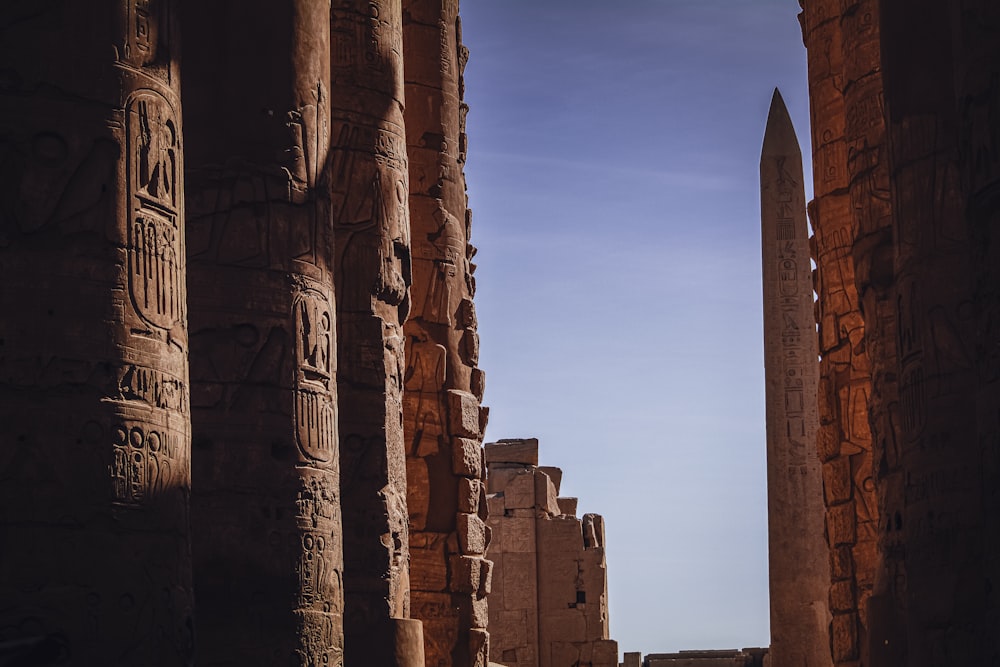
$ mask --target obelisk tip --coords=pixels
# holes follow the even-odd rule
[[[799,148],[793,125],[786,106],[777,86],[773,93],[766,124],[762,153],[767,154],[792,154],[799,153]]]

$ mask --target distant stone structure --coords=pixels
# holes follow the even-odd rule
[[[822,516],[822,474],[815,444],[819,420],[816,408],[818,371],[808,231],[806,224],[801,154],[791,121],[779,92],[775,89],[767,121],[760,164],[764,323],[764,347],[767,453],[768,525],[770,589],[771,659],[773,667],[824,667],[831,664],[826,636],[829,619],[827,600],[829,580]]]
[[[604,546],[604,526],[602,516],[592,514],[576,517],[577,499],[558,496],[562,475],[560,468],[538,466],[538,439],[510,439],[486,444],[488,523],[493,536],[488,556],[494,563],[493,590],[490,599],[491,660],[509,667],[617,667],[618,645],[609,635],[607,575]]]
[[[639,653],[626,653],[624,662],[620,663],[619,667],[764,667],[767,663],[768,648],[746,648],[738,650],[692,650],[673,653],[651,654],[644,657]]]

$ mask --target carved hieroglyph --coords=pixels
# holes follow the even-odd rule
[[[995,427],[996,403],[981,402],[979,388],[994,340],[982,348],[977,314],[989,309],[986,293],[996,288],[988,282],[995,271],[975,262],[980,250],[972,241],[981,201],[971,197],[973,179],[963,179],[963,165],[971,173],[990,174],[990,161],[979,140],[973,139],[967,122],[990,106],[987,80],[998,77],[998,64],[984,56],[990,49],[975,37],[991,30],[989,41],[996,40],[996,28],[977,24],[975,3],[880,2],[887,143],[894,231],[899,421],[897,428],[900,483],[878,487],[886,528],[896,533],[898,550],[882,552],[890,575],[879,620],[884,631],[873,643],[873,665],[985,664],[996,657],[996,614],[992,596],[997,548],[988,538],[995,535],[996,442],[980,438]],[[955,76],[965,63],[985,64],[986,78]],[[974,101],[956,99],[956,90],[980,87]]]
[[[203,663],[343,665],[343,575],[336,389],[337,348],[327,147],[330,139],[329,44],[331,11],[327,1],[201,3],[184,2],[186,89],[193,101],[185,110],[190,135],[198,147],[188,164],[193,402],[195,488],[192,497],[197,598],[199,606],[198,654]]]
[[[474,303],[474,248],[469,242],[471,227],[463,176],[466,110],[461,94],[467,51],[462,44],[457,0],[403,0],[403,35],[406,81],[406,119],[410,190],[409,197],[413,267],[412,313],[405,326],[407,357],[404,404],[410,534],[412,615],[424,623],[427,666],[440,667],[484,667],[488,659],[487,602],[490,565],[484,556],[489,539],[480,458],[486,411],[481,407],[483,376],[478,367],[478,335]]]
[[[0,579],[2,642],[45,639],[52,655],[81,664],[190,665],[193,650],[191,573],[188,516],[190,435],[186,326],[182,123],[173,2],[103,1],[83,4],[7,3],[0,10],[0,56],[5,72],[0,101],[0,301],[5,316],[0,319],[0,404],[3,408],[0,450],[0,521],[4,526]],[[72,40],[53,26],[74,26]]]
[[[415,652],[395,645],[398,640],[422,643],[419,621],[410,621],[409,543],[406,486],[407,482],[402,410],[405,358],[403,324],[409,312],[411,272],[406,135],[404,131],[402,13],[400,0],[334,0],[332,10],[331,55],[331,170],[332,220],[335,233],[338,345],[342,362],[338,378],[345,544],[345,638],[348,664],[391,665],[403,658],[414,660]]]
[[[821,467],[814,444],[818,423],[816,404],[818,371],[809,246],[806,226],[801,157],[793,126],[777,89],[771,103],[760,163],[767,443],[769,549],[772,666],[830,666],[827,599],[829,584],[828,554],[824,541]]]
[[[844,80],[848,61],[854,77],[877,69],[877,41],[873,61],[871,44],[861,41],[874,18],[857,13],[866,9],[857,5],[844,17],[840,0],[811,0],[805,3],[802,19],[804,41],[809,49],[810,100],[813,154],[814,198],[808,208],[814,231],[813,256],[815,260],[820,363],[818,452],[822,462],[827,542],[830,550],[831,578],[829,604],[833,619],[830,627],[832,658],[836,665],[867,664],[868,625],[865,612],[872,589],[877,561],[878,510],[876,501],[868,407],[871,390],[871,372],[857,288],[853,250],[861,209],[870,214],[877,202],[866,201],[876,193],[862,191],[863,179],[872,175],[858,173],[860,166],[874,157],[863,142],[867,135],[858,136],[881,107],[878,99],[852,94],[848,114]],[[854,158],[854,193],[849,190],[848,154]],[[847,119],[851,121],[852,142],[845,140]],[[851,31],[852,42],[844,41],[844,32]],[[858,92],[852,78],[852,93]]]

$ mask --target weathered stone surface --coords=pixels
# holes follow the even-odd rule
[[[572,497],[558,497],[557,502],[560,513],[570,516],[576,516],[578,505],[578,498]]]
[[[121,664],[188,665],[192,659],[192,584],[188,497],[191,487],[184,190],[184,145],[175,3],[101,0],[87,3],[5,4],[0,8],[2,79],[0,102],[0,333],[4,350],[0,355],[0,524],[4,525],[0,561],[0,634],[5,642],[47,637],[57,642],[53,658],[81,664],[106,664],[112,652]]]
[[[603,518],[591,513],[576,519],[576,499],[557,498],[557,487],[545,470],[562,479],[558,468],[540,468],[531,463],[516,463],[512,459],[537,461],[537,440],[488,443],[485,448],[488,469],[487,486],[490,490],[488,522],[495,536],[489,554],[496,562],[490,618],[492,659],[511,666],[554,667],[576,664],[617,666],[617,644],[608,638],[607,593]]]
[[[856,86],[878,68],[877,42],[871,43],[874,1],[844,5],[837,0],[813,0],[803,5],[803,37],[809,52],[810,93],[812,120],[814,199],[809,209],[815,235],[813,241],[816,281],[822,404],[818,439],[827,508],[827,538],[831,550],[847,545],[852,552],[870,549],[877,539],[875,530],[867,528],[878,524],[873,475],[872,442],[868,416],[868,403],[872,390],[872,370],[865,342],[865,332],[853,250],[859,229],[872,227],[872,221],[859,221],[872,210],[870,186],[857,182],[858,177],[869,179],[878,156],[865,144],[867,128],[880,115],[881,105],[868,91],[860,94]],[[870,593],[874,563],[853,563],[850,582],[834,581],[830,593],[830,601],[850,599],[854,607],[831,607],[833,615],[846,615],[830,627],[841,629],[831,638],[832,654],[850,662],[868,660],[857,648],[865,643],[866,616],[859,602]],[[842,628],[853,621],[859,626],[848,634]],[[853,643],[841,646],[836,642],[849,640]]]
[[[193,102],[185,108],[185,126],[195,150],[188,163],[189,261],[191,284],[192,378],[198,397],[192,416],[200,443],[193,460],[197,484],[192,493],[196,590],[201,611],[197,653],[207,662],[268,660],[339,663],[343,658],[343,574],[336,374],[337,347],[333,260],[326,252],[332,240],[328,163],[330,108],[330,6],[309,0],[300,0],[280,7],[264,3],[184,3],[186,87]],[[243,27],[219,45],[217,27],[236,23]],[[256,34],[278,29],[288,38],[261,43]],[[288,61],[283,71],[266,66],[271,61]],[[261,512],[245,511],[249,496]],[[236,61],[245,66],[234,71],[227,66]],[[264,108],[276,111],[268,116],[255,110]]]
[[[527,439],[501,439],[486,449],[487,464],[493,464],[515,464],[533,466],[538,466],[538,441],[535,437]]]
[[[763,264],[765,376],[766,383],[769,544],[771,627],[771,657],[774,667],[797,665],[821,666],[830,664],[827,635],[829,574],[825,566],[828,560],[823,539],[822,475],[818,453],[813,445],[818,424],[816,387],[818,375],[816,341],[813,328],[813,301],[800,152],[791,122],[779,93],[774,91],[760,163]]]

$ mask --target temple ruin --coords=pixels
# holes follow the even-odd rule
[[[1000,244],[1000,5],[994,0],[799,0],[808,63],[814,200],[804,202],[799,148],[779,94],[773,100],[761,161],[772,615],[770,648],[620,656],[609,631],[603,520],[559,495],[561,470],[538,465],[537,440],[482,443],[488,415],[479,358],[472,217],[466,194],[465,63],[458,0],[94,0],[58,3],[8,2],[0,6],[0,442],[0,658],[4,664],[446,667],[790,666],[929,667],[996,664],[1000,654]]]
[[[554,467],[538,467],[538,439],[510,439],[486,444],[488,522],[493,541],[489,554],[495,569],[490,608],[490,626],[494,634],[490,659],[510,667],[559,667],[563,665],[589,665],[593,667],[617,667],[618,646],[609,633],[607,574],[603,517],[592,513],[577,519],[577,498],[559,496],[562,471]]]

